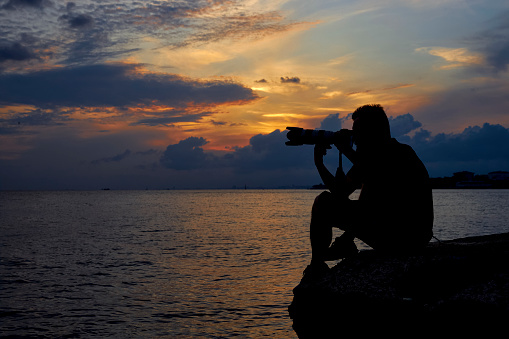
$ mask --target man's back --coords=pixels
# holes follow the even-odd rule
[[[373,221],[398,238],[410,240],[414,238],[429,240],[432,236],[433,218],[433,206],[432,193],[427,170],[421,161],[410,146],[399,143],[394,138],[376,151],[362,155],[362,160],[354,171],[358,172],[358,179],[362,185],[362,189],[359,199],[364,207],[373,215]]]

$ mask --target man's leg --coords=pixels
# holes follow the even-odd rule
[[[312,258],[311,263],[323,263],[325,260],[327,252],[332,240],[332,222],[330,217],[331,213],[331,208],[333,208],[333,202],[332,193],[325,191],[316,197],[312,208],[310,228],[310,237],[312,252]]]
[[[356,202],[346,199],[341,201],[336,199],[330,192],[325,191],[318,196],[313,204],[310,228],[310,233],[312,252],[312,263],[323,263],[324,261],[335,260],[357,253],[357,249],[353,241],[355,237],[352,232],[345,231],[341,237],[337,238],[332,246],[330,247],[333,234],[332,227],[338,227],[343,229],[344,225],[350,224],[351,214],[356,208]]]

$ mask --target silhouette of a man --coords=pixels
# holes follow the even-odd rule
[[[325,185],[329,190],[320,194],[313,203],[310,231],[312,251],[312,264],[324,265],[324,261],[344,258],[358,252],[353,239],[358,238],[375,250],[392,253],[401,253],[424,248],[432,237],[433,217],[433,207],[432,194],[427,170],[411,147],[400,143],[391,137],[389,123],[383,108],[379,105],[365,105],[357,109],[353,114],[353,140],[356,146],[355,151],[345,137],[340,137],[334,146],[354,164],[345,177],[341,163],[334,177],[322,163],[327,148],[323,145],[315,145],[314,156],[315,164]],[[335,239],[332,245],[332,226],[344,230],[343,235]],[[357,188],[361,188],[359,200],[349,200],[349,195]]]

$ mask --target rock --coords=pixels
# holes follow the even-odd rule
[[[361,251],[357,256],[343,260],[329,270],[315,277],[304,276],[294,291],[294,299],[289,307],[294,329],[300,338],[317,338],[340,337],[344,327],[351,328],[357,326],[363,331],[409,334],[448,330],[455,334],[463,332],[471,334],[476,330],[484,334],[489,330],[505,329],[509,313],[509,233],[475,237],[431,243],[422,252],[409,255],[385,255],[372,250]]]

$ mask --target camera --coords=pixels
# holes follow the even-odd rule
[[[290,140],[285,143],[288,146],[313,145],[318,144],[327,145],[331,145],[340,142],[343,137],[352,147],[353,143],[353,131],[346,129],[342,129],[339,131],[335,132],[323,130],[319,130],[305,129],[297,127],[287,127],[286,129],[290,131],[287,134],[287,138]]]

